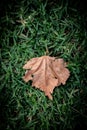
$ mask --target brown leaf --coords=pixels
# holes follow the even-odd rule
[[[53,89],[57,86],[61,85],[62,82],[63,86],[65,84],[67,79],[69,78],[70,74],[69,70],[66,68],[66,64],[62,58],[58,59],[54,58],[56,57],[45,56],[41,56],[43,57],[33,58],[24,65],[23,68],[27,70],[24,77],[23,78],[25,82],[29,82],[27,81],[32,80],[32,86],[34,86],[45,92],[45,95],[49,97],[49,99],[52,99],[52,95],[51,94],[53,93]]]

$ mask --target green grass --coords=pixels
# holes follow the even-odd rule
[[[73,8],[69,8],[67,1],[65,4],[61,2],[59,4],[55,4],[53,2],[33,1],[23,0],[20,2],[15,4],[15,6],[9,5],[4,15],[1,19],[0,25],[1,35],[0,41],[1,47],[0,52],[1,52],[0,56],[1,62],[1,70],[0,83],[1,81],[0,90],[0,130],[44,130],[48,130],[52,129],[57,130],[57,129],[62,130],[72,130],[81,128],[82,130],[84,126],[87,126],[87,79],[86,81],[87,73],[87,41],[87,32],[85,26],[85,17],[79,14],[77,10]],[[34,57],[44,56],[47,52],[47,50],[49,51],[48,55],[58,57],[56,58],[62,57],[68,64],[68,68],[70,71],[70,77],[67,82],[65,86],[61,85],[60,87],[56,87],[53,93],[53,101],[49,100],[40,90],[36,89],[31,86],[31,82],[26,83],[22,80],[22,76],[23,76],[25,72],[22,68],[26,61]]]

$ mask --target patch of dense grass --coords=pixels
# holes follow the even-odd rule
[[[86,17],[79,14],[77,10],[73,8],[69,8],[68,3],[63,3],[55,4],[55,2],[44,2],[39,0],[35,1],[22,0],[21,2],[16,2],[14,6],[10,4],[7,6],[6,11],[2,17],[0,24],[1,36],[0,40],[1,46],[0,52],[1,52],[0,56],[1,62],[1,73],[0,80],[1,84],[0,89],[0,129],[7,130],[48,130],[52,129],[56,130],[79,129],[79,128],[83,129],[83,127],[87,125],[87,100],[86,102],[87,94],[87,83],[86,79],[87,73],[87,51],[86,53],[87,47],[86,43],[87,41],[87,32],[85,26]],[[34,57],[38,57],[47,54],[51,56],[61,57],[68,62],[68,68],[70,71],[71,75],[67,82],[65,86],[61,85],[59,88],[55,88],[53,95],[53,101],[51,101],[46,97],[45,97],[44,93],[38,90],[31,87],[31,82],[26,83],[22,80],[22,76],[23,76],[25,72],[22,68],[26,61]]]

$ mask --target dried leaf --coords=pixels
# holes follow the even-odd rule
[[[41,90],[45,92],[45,95],[49,97],[49,99],[52,99],[52,95],[51,94],[53,93],[53,89],[57,86],[61,85],[62,82],[63,86],[65,84],[67,79],[69,78],[70,74],[69,70],[66,68],[66,64],[62,58],[58,59],[57,59],[54,57],[47,56],[43,56],[41,57],[33,58],[24,65],[23,68],[27,70],[24,77],[23,78],[25,82],[29,82],[27,81],[32,80],[32,86],[33,86],[40,89]]]

